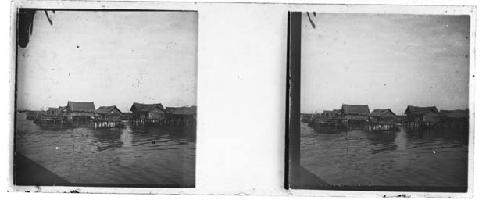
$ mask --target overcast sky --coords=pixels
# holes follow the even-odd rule
[[[400,115],[409,104],[424,106],[436,105],[440,109],[463,109],[468,107],[469,53],[469,16],[419,15],[341,14],[310,14],[317,28],[313,28],[305,12],[302,19],[301,112],[317,112],[339,108],[343,104],[368,104],[371,110],[375,108],[389,108]]]
[[[128,112],[132,102],[161,103],[168,106],[196,105],[197,55],[197,14],[193,12],[116,12],[82,11],[64,11],[48,12],[54,25],[51,25],[42,11],[37,11],[35,15],[32,34],[27,48],[18,48],[18,108],[37,109],[64,105],[69,101],[95,101],[96,107],[106,105],[116,105],[124,112]]]

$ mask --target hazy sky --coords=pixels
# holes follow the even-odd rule
[[[54,25],[51,25],[42,11],[37,11],[35,15],[32,34],[27,48],[18,48],[18,108],[37,109],[64,105],[69,101],[95,101],[96,107],[106,105],[117,105],[123,112],[128,111],[133,102],[156,103],[160,102],[168,106],[196,105],[197,61],[197,14],[193,12],[116,12],[82,11],[64,11],[48,12]]]
[[[440,109],[468,108],[469,52],[469,16],[413,15],[340,14],[310,14],[317,28],[313,28],[305,13],[302,22],[301,112],[312,112],[340,108],[341,104],[367,104],[371,108],[389,108],[400,115],[409,104],[424,106],[436,105]]]

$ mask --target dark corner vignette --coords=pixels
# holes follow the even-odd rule
[[[17,137],[23,133],[18,131],[18,128],[23,125],[18,120],[24,120],[34,114],[38,116],[39,112],[50,113],[50,109],[41,111],[19,107],[20,101],[22,96],[19,90],[23,91],[21,83],[25,80],[20,80],[19,61],[21,49],[29,48],[30,38],[38,26],[34,26],[36,16],[50,26],[61,20],[53,20],[58,12],[76,12],[80,13],[93,12],[144,12],[144,14],[151,14],[149,12],[166,12],[197,13],[197,10],[168,10],[146,9],[50,9],[28,8],[16,8],[15,35],[15,45],[14,94],[13,107],[14,112],[13,119],[13,148],[12,185],[17,186],[60,186],[99,187],[122,188],[195,188],[194,175],[186,176],[182,175],[179,183],[167,180],[163,183],[154,183],[116,182],[101,183],[85,182],[71,182],[48,169],[40,163],[19,152],[18,141]],[[149,109],[160,110],[163,118],[160,120],[143,120],[135,122],[138,125],[145,127],[155,127],[150,124],[155,124],[165,130],[180,137],[188,137],[189,141],[179,141],[178,145],[195,147],[196,139],[195,135],[196,127],[196,103],[190,106],[168,107],[167,106],[159,108],[158,104],[145,104],[134,102],[132,108],[144,110]],[[59,106],[59,110],[51,110],[54,111],[69,111],[70,108],[87,108],[85,103],[92,103],[92,107],[96,112],[91,113],[96,116],[103,114],[96,111],[115,111],[117,106],[102,106],[97,109],[94,108],[93,102],[72,102],[69,100],[66,106]],[[123,124],[115,122],[102,122],[96,123],[94,129],[98,128],[118,128]],[[149,142],[155,146],[161,145],[162,140],[153,140]],[[105,146],[101,148],[97,147],[98,150],[106,150],[115,146]],[[132,123],[131,114],[124,111],[128,120]],[[109,138],[107,133],[103,132],[100,137],[104,139]],[[164,135],[164,131],[155,131],[154,135]],[[197,20],[196,18],[194,31],[197,35]],[[53,130],[58,128],[50,127],[41,129]],[[61,120],[61,128],[66,128],[67,124],[62,124]],[[197,71],[195,71],[195,83],[196,81]],[[141,132],[145,132],[146,129],[141,128]],[[81,48],[78,44],[75,49]],[[18,113],[23,114],[21,118]],[[192,42],[197,43],[197,39]],[[180,128],[181,125],[187,127]],[[174,128],[174,126],[179,126],[179,128]],[[32,120],[36,120],[34,116]]]

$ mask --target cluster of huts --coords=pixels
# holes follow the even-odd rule
[[[343,104],[340,109],[329,110],[325,110],[321,113],[305,113],[301,114],[301,121],[308,124],[317,131],[322,132],[333,132],[341,130],[363,129],[374,130],[395,130],[402,126],[415,129],[422,128],[432,128],[436,127],[441,128],[468,129],[469,119],[469,110],[438,110],[435,106],[427,107],[420,107],[411,105],[407,106],[404,115],[397,115],[389,109],[375,109],[370,112],[369,105],[351,105]]]
[[[140,125],[155,124],[171,126],[182,126],[191,127],[195,126],[196,120],[196,106],[184,107],[163,107],[162,103],[150,104],[145,104],[134,102],[130,109],[132,116],[131,114],[132,123],[136,125]]]
[[[134,102],[130,109],[131,113],[124,113],[114,105],[110,106],[102,106],[95,108],[94,102],[73,102],[69,101],[66,106],[60,106],[56,108],[51,107],[44,111],[26,111],[27,119],[32,120],[36,123],[61,126],[71,126],[88,125],[95,128],[110,127],[118,127],[123,126],[123,121],[130,121],[132,125],[138,126],[143,125],[156,125],[175,126],[194,127],[196,124],[196,106],[184,107],[164,107],[161,103],[153,104],[146,104]]]

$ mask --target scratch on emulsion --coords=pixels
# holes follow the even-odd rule
[[[315,23],[311,17],[310,13],[308,12],[306,12],[306,14],[311,25],[312,25],[313,29],[317,28],[316,27],[316,24]],[[316,17],[316,12],[313,12],[313,16]]]

